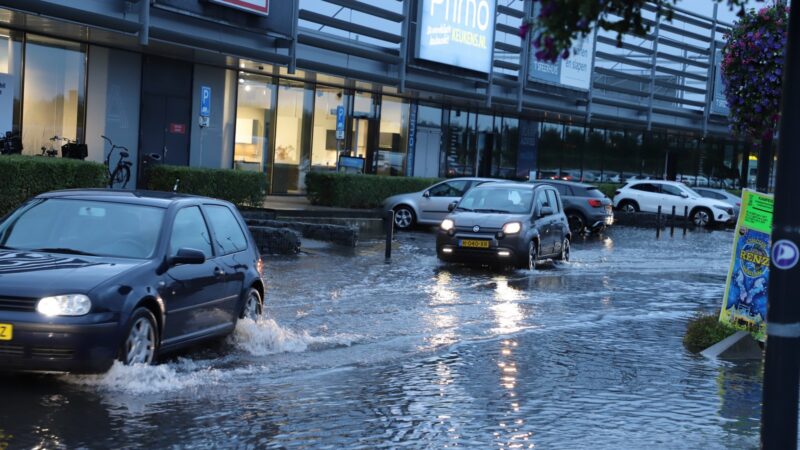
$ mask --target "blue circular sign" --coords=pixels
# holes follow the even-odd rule
[[[792,268],[797,264],[800,257],[800,250],[798,250],[798,246],[793,242],[788,240],[780,240],[773,245],[772,254],[772,260],[776,268],[783,270],[787,270]]]

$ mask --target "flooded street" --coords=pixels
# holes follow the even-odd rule
[[[575,242],[571,264],[545,265],[535,273],[443,266],[436,260],[433,234],[425,231],[399,234],[391,264],[384,264],[382,244],[366,242],[354,251],[312,244],[300,257],[269,257],[266,319],[263,323],[243,322],[228,341],[176,355],[155,367],[114,367],[108,374],[95,376],[7,376],[0,378],[0,448],[451,448],[756,448],[758,444],[762,365],[713,361],[686,352],[681,343],[686,323],[695,313],[715,310],[722,298],[732,239],[730,231],[700,232],[655,240],[655,231],[617,228],[605,237]]]

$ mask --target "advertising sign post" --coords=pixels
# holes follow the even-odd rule
[[[734,248],[726,285],[726,290],[720,314],[720,321],[729,324],[738,329],[751,332],[756,339],[763,342],[766,338],[767,291],[770,265],[773,199],[771,195],[745,190],[742,197],[742,207],[734,235]],[[782,255],[788,255],[788,250]]]

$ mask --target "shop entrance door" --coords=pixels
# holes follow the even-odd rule
[[[153,56],[146,56],[143,61],[142,84],[142,98],[140,128],[140,155],[150,153],[159,154],[165,164],[185,166],[189,164],[189,157],[191,118],[191,106],[192,64]]]
[[[413,176],[434,178],[439,176],[440,154],[442,135],[441,129],[425,128],[418,128],[416,138]]]

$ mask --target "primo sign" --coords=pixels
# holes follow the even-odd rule
[[[421,0],[417,58],[486,73],[490,72],[495,28],[495,0]]]

